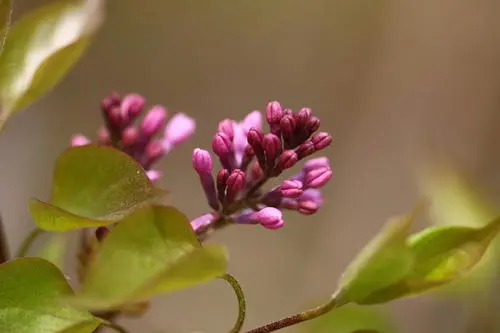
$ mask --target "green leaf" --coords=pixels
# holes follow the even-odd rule
[[[11,114],[33,102],[47,92],[59,82],[80,57],[89,44],[91,36],[96,32],[102,22],[103,16],[103,0],[71,0],[53,3],[39,8],[27,14],[12,26],[6,40],[3,52],[0,56],[0,97],[2,108],[0,115],[0,128]]]
[[[69,333],[91,333],[99,325],[99,321],[92,316],[88,311],[77,310],[62,300],[72,293],[71,289],[62,273],[52,264],[42,259],[36,258],[21,258],[0,265],[0,332],[33,333],[43,332],[48,333],[60,333],[61,331]],[[76,331],[70,331],[68,329],[76,326],[84,327]]]
[[[225,273],[227,262],[227,254],[223,247],[215,245],[202,247],[185,216],[173,207],[153,206],[140,209],[126,217],[111,230],[102,243],[98,252],[88,269],[88,274],[80,292],[76,296],[76,302],[94,310],[107,309],[138,301],[149,299],[151,296],[180,289],[213,279]]]
[[[51,199],[48,203],[35,199],[30,201],[30,212],[35,222],[41,229],[55,231],[65,231],[73,229],[107,225],[117,221],[138,208],[154,203],[163,203],[167,192],[155,188],[146,175],[143,169],[136,161],[126,154],[112,148],[92,146],[88,145],[69,149],[60,156],[56,162],[53,179]]]
[[[385,302],[398,298],[418,294],[454,281],[471,271],[483,257],[491,242],[497,235],[500,229],[500,218],[481,228],[475,228],[460,226],[450,226],[432,227],[410,237],[409,244],[415,258],[415,263],[411,273],[405,279],[386,288],[372,294],[360,304],[372,304]]]
[[[409,274],[413,266],[414,258],[411,249],[406,245],[406,241],[415,213],[409,216],[395,219],[387,223],[380,233],[366,246],[347,268],[339,283],[339,289],[338,293],[343,301],[348,302],[359,302],[378,290],[382,289],[399,281]]]
[[[0,53],[2,52],[7,34],[10,27],[11,18],[12,10],[12,0],[0,0]]]
[[[396,330],[394,326],[384,313],[373,307],[366,307],[347,305],[334,310],[313,320],[308,324],[304,325],[304,332],[315,333],[343,333],[366,332],[396,333]]]
[[[430,210],[431,222],[436,225],[458,225],[472,227],[482,227],[500,215],[498,207],[491,203],[484,190],[464,173],[453,166],[434,167],[421,178],[421,189],[423,193],[430,201]],[[450,293],[472,296],[477,297],[490,295],[490,291],[484,281],[491,279],[496,273],[499,267],[500,239],[496,238],[490,245],[482,260],[472,272],[458,282],[441,289],[448,297]]]

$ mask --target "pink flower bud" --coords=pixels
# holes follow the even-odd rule
[[[313,154],[316,151],[313,143],[311,142],[313,141],[306,141],[297,147],[296,152],[298,156],[299,159],[302,159]]]
[[[327,157],[317,157],[319,158],[314,158],[307,161],[305,163],[303,167],[303,171],[306,172],[308,172],[314,169],[320,168],[323,167],[329,167],[329,161]]]
[[[121,103],[120,110],[121,114],[124,119],[134,120],[144,109],[146,103],[144,97],[138,94],[133,93],[125,96]]]
[[[328,182],[331,177],[333,173],[331,169],[328,167],[319,167],[321,168],[317,168],[305,173],[304,178],[304,186],[307,188],[319,188],[323,186]]]
[[[76,134],[75,136],[74,134],[71,140],[71,146],[75,147],[87,145],[91,143],[90,139],[89,139],[85,136],[80,134]]]
[[[270,170],[274,167],[276,159],[282,151],[282,146],[280,138],[272,133],[269,133],[264,136],[263,141],[263,146],[264,152],[266,159],[266,167]]]
[[[151,137],[155,135],[162,127],[165,121],[167,114],[167,110],[163,106],[158,105],[151,107],[151,109],[146,115],[141,125],[141,130],[143,135],[147,137]]]
[[[198,174],[209,174],[212,172],[213,166],[212,159],[210,154],[208,151],[197,148],[193,151],[192,160],[193,168],[195,169]]]
[[[272,207],[266,207],[259,211],[254,213],[255,214],[254,219],[260,223],[263,227],[270,229],[278,229],[284,226],[284,222],[282,218],[282,214],[280,210],[276,208]]]
[[[222,132],[226,134],[229,138],[231,140],[233,140],[235,134],[234,132],[234,128],[236,125],[234,121],[230,119],[225,119],[220,122],[219,123],[218,128],[218,132]]]
[[[328,133],[324,132],[320,132],[312,136],[311,140],[313,144],[316,151],[320,150],[325,148],[331,144],[333,140],[331,136]]]
[[[303,193],[303,185],[301,181],[295,180],[286,180],[280,185],[279,190],[283,197],[294,198],[300,197]]]
[[[146,171],[146,174],[150,181],[152,182],[156,181],[160,179],[162,175],[161,171],[151,169],[153,170],[150,170]]]
[[[235,200],[237,196],[245,186],[246,182],[245,177],[245,173],[239,169],[234,169],[231,173],[227,179],[226,199],[226,203],[231,204]]]
[[[280,173],[284,170],[292,167],[296,164],[298,160],[298,156],[296,152],[293,150],[285,150],[279,157],[276,163],[275,171],[279,174]]]
[[[190,138],[194,134],[196,127],[196,123],[194,119],[190,117],[183,113],[177,113],[169,120],[165,128],[164,135],[164,146],[166,153],[170,152],[174,147],[180,144]]]
[[[281,106],[279,102],[277,101],[271,101],[273,102],[269,102],[266,108],[266,118],[269,124],[271,125],[275,124],[279,124],[281,119],[283,116],[283,111]]]

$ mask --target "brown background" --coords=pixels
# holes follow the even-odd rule
[[[33,226],[25,206],[29,197],[47,197],[53,160],[68,144],[71,133],[78,132],[93,134],[100,123],[99,102],[110,90],[141,92],[153,104],[162,103],[172,111],[183,111],[197,118],[199,128],[194,138],[165,159],[162,168],[166,174],[162,184],[173,192],[175,203],[193,217],[208,210],[194,172],[188,167],[192,148],[208,147],[218,120],[228,116],[239,119],[253,109],[263,109],[267,101],[277,99],[290,108],[309,106],[322,120],[323,128],[333,134],[336,143],[327,151],[335,172],[333,180],[325,189],[328,205],[315,216],[303,218],[297,214],[286,215],[287,227],[276,232],[255,228],[231,228],[220,233],[214,240],[228,243],[231,255],[230,271],[242,280],[248,299],[248,328],[293,312],[331,293],[343,268],[389,216],[409,210],[417,195],[414,176],[415,168],[431,151],[449,154],[481,178],[493,192],[498,185],[498,135],[500,115],[500,2],[493,0],[225,0],[143,1],[109,0],[108,20],[87,54],[62,84],[44,99],[18,115],[9,123],[0,140],[0,209],[6,222],[12,249],[19,244],[25,231]],[[225,332],[235,319],[235,301],[229,288],[219,281],[204,286],[158,298],[149,314],[141,321],[124,321],[133,331],[144,332],[203,330],[207,332]],[[389,306],[403,332],[457,332],[463,318],[463,307],[428,297],[394,302]],[[46,1],[16,0],[17,13]]]

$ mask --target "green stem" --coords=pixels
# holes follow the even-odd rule
[[[242,288],[238,281],[233,276],[229,274],[224,274],[221,278],[225,280],[230,284],[234,291],[236,295],[238,302],[239,307],[238,316],[236,321],[233,327],[230,331],[230,333],[239,333],[241,330],[245,320],[246,314],[246,303],[244,293]]]
[[[125,328],[117,324],[109,322],[103,322],[101,325],[101,327],[105,327],[110,328],[114,330],[119,333],[129,333]]]
[[[25,257],[28,252],[34,241],[38,236],[44,232],[42,229],[36,228],[27,235],[17,252],[16,257]]]
[[[262,326],[246,332],[247,333],[267,333],[271,332],[287,327],[295,325],[299,323],[313,319],[325,314],[334,309],[346,304],[345,302],[341,301],[338,295],[334,295],[328,303],[306,311],[293,315],[287,317],[274,322],[272,322]]]

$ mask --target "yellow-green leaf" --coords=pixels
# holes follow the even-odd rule
[[[414,214],[408,216],[394,219],[386,224],[376,237],[364,247],[360,253],[347,268],[341,279],[338,292],[341,298],[346,302],[359,302],[378,290],[382,289],[399,281],[409,274],[413,266],[414,257],[411,250],[407,245],[406,242],[411,224],[414,218]]]
[[[68,240],[65,234],[61,233],[51,235],[51,237],[39,252],[37,257],[44,259],[54,264],[60,269],[62,269],[64,264],[64,256],[67,250],[67,242]]]
[[[452,282],[470,272],[482,258],[491,242],[497,235],[500,229],[500,218],[481,228],[474,228],[462,226],[446,226],[429,228],[411,237],[409,243],[415,258],[413,270],[401,281],[371,294],[360,304],[370,304],[386,302],[398,298],[422,293],[429,290]]]
[[[0,332],[31,333],[39,332],[50,333],[66,332],[71,333],[91,333],[99,325],[99,321],[92,316],[88,311],[79,310],[68,304],[65,300],[72,291],[64,276],[56,266],[45,260],[37,258],[21,258],[0,265]],[[83,327],[77,331],[67,331],[71,328],[77,326]]]
[[[117,221],[138,208],[154,203],[164,203],[166,196],[166,191],[155,188],[146,175],[142,167],[132,158],[124,153],[109,147],[98,147],[89,145],[69,149],[60,156],[56,162],[52,184],[51,198],[49,202],[45,202],[35,199],[30,201],[30,212],[35,222],[41,229],[55,231],[64,231],[73,229],[107,225]]]
[[[225,273],[227,262],[226,252],[223,247],[215,245],[202,247],[192,229],[189,222],[184,215],[173,207],[153,206],[140,209],[127,216],[115,226],[103,241],[96,256],[89,266],[86,279],[75,300],[79,304],[95,310],[114,308],[137,301],[145,300],[156,294],[160,294],[190,286],[213,279]]]
[[[11,18],[12,10],[12,0],[0,0],[0,53],[2,52],[7,34],[10,27]]]
[[[80,57],[90,42],[90,38],[97,30],[101,24],[103,17],[103,0],[69,0],[52,3],[39,8],[29,13],[13,24],[7,36],[3,52],[0,56],[0,99],[1,103],[0,128],[11,114],[35,101],[59,82]]]

